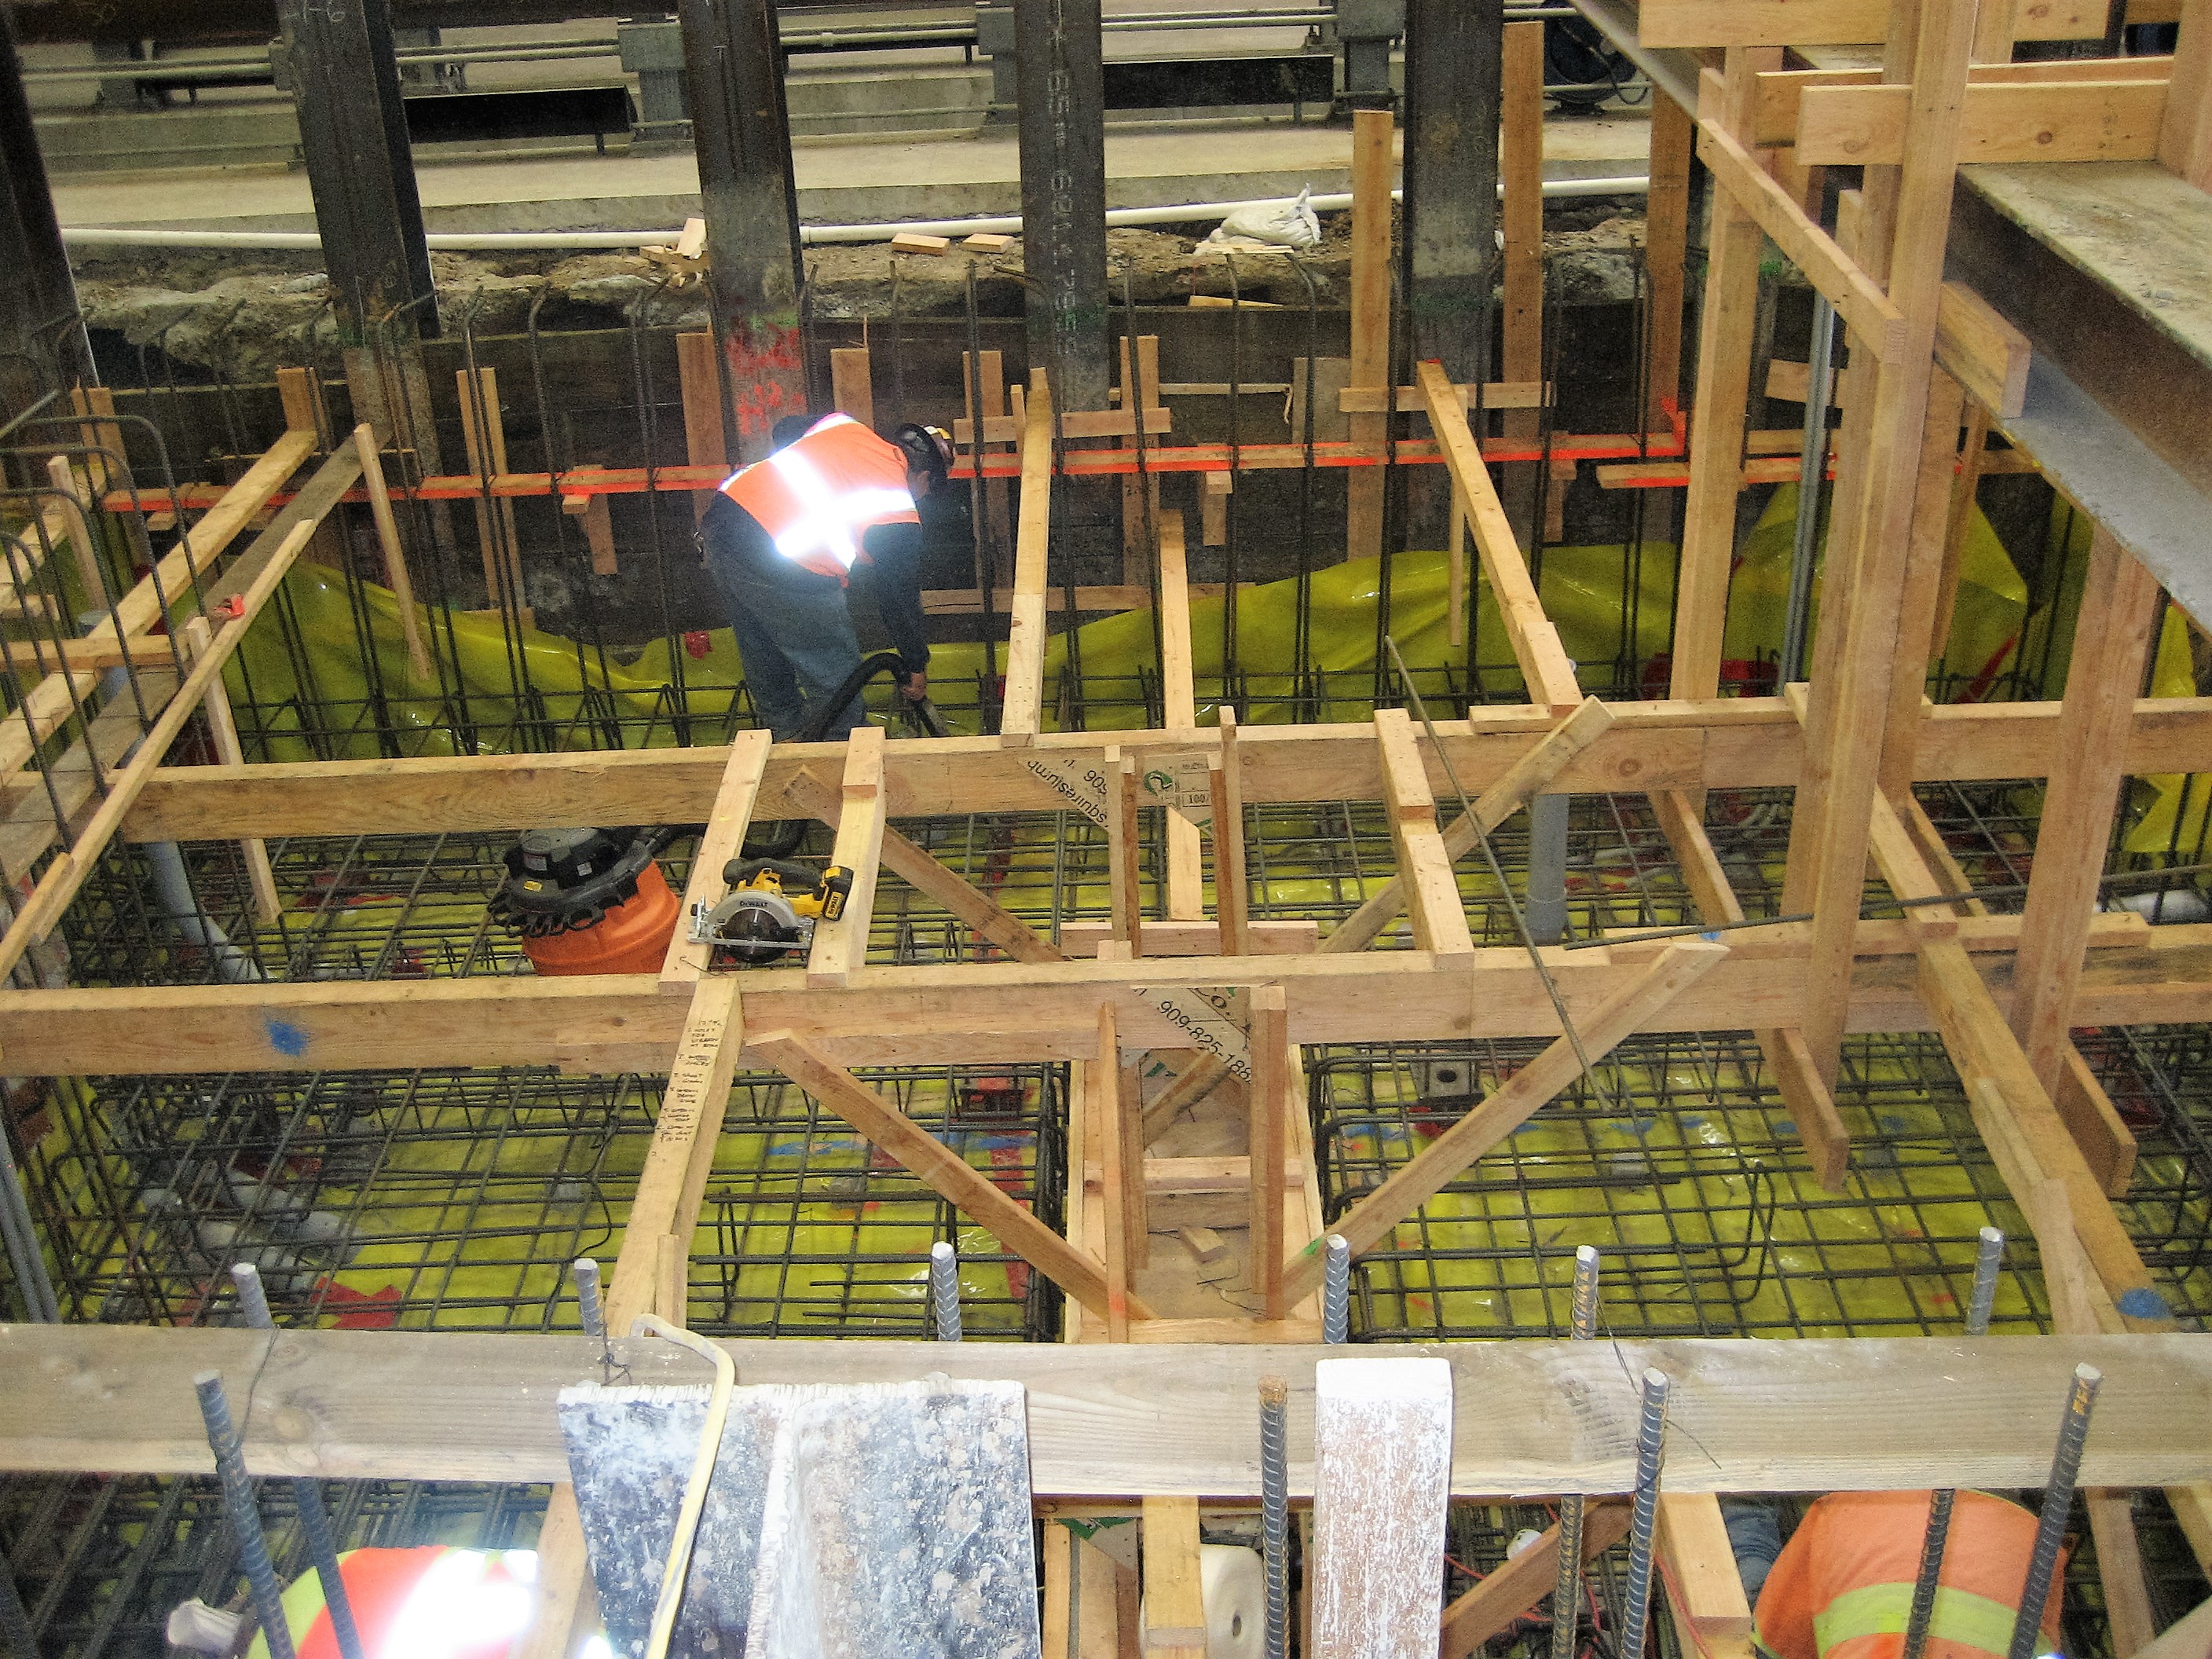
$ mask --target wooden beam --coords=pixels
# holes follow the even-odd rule
[[[1102,1172],[1101,1197],[1104,1217],[1103,1259],[1107,1340],[1125,1343],[1128,1339],[1132,1260],[1129,1208],[1133,1197],[1141,1207],[1144,1193],[1141,1175],[1142,1147],[1131,1145],[1121,1092],[1121,1065],[1113,1008],[1110,1003],[1101,1006],[1097,1029],[1097,1046],[1094,1057],[1084,1066],[1083,1083],[1087,1093],[1091,1130],[1099,1137]]]
[[[1115,939],[1128,946],[1132,952],[1141,951],[1143,920],[1143,863],[1139,800],[1133,760],[1110,745],[1105,757],[1109,902]]]
[[[678,332],[676,342],[688,463],[692,466],[731,471],[714,336],[708,331]],[[702,519],[718,491],[711,488],[692,491],[694,520]]]
[[[1399,868],[1399,881],[1407,896],[1416,947],[1437,957],[1441,968],[1450,959],[1470,957],[1474,947],[1450,857],[1437,828],[1434,805],[1410,717],[1403,708],[1381,708],[1373,716],[1382,760],[1388,815]]]
[[[243,764],[243,755],[234,713],[220,672],[208,684],[203,704],[211,744],[219,762],[225,764]],[[257,919],[264,926],[273,926],[281,917],[283,908],[264,841],[249,837],[240,843]],[[207,617],[196,615],[186,619],[183,630],[188,661],[198,662],[212,646],[213,634]]]
[[[1958,156],[1960,164],[2044,161],[2150,160],[2155,155],[2167,88],[2161,82],[2129,77],[2100,81],[1971,84],[1968,88]],[[1904,158],[1905,118],[1911,97],[1909,85],[1880,84],[1872,86],[1818,86],[1803,88],[1795,141],[1797,159],[1811,164],[1898,165]]]
[[[2156,158],[2161,165],[2203,190],[2212,191],[2212,0],[2182,0],[2171,86],[2160,133]]]
[[[382,470],[380,454],[373,426],[362,422],[355,429],[351,439],[360,465],[362,481],[384,562],[387,589],[392,593],[397,617],[405,642],[410,667],[417,679],[426,685],[435,678],[434,665],[423,634],[405,553]]]
[[[2065,688],[2059,757],[2047,783],[2026,905],[2018,968],[2023,991],[2012,1010],[2011,1025],[2039,1083],[2053,1095],[2058,1088],[2069,1040],[2070,1011],[2122,781],[2123,749],[2128,712],[2142,681],[2164,601],[2158,580],[2100,525],[2093,533]]]
[[[985,1231],[1102,1319],[1110,1318],[1108,1282],[1100,1267],[933,1136],[827,1057],[806,1039],[785,1030],[748,1039],[748,1046]],[[1150,1318],[1150,1309],[1132,1292],[1125,1308],[1130,1318]]]
[[[1389,110],[1354,111],[1352,175],[1353,201],[1351,265],[1350,386],[1381,390],[1390,383],[1392,195],[1394,120]],[[1347,477],[1347,559],[1376,557],[1383,552],[1385,475],[1381,469],[1361,469]],[[1389,418],[1380,414],[1352,416],[1349,435],[1353,442],[1380,447],[1389,435]]]
[[[1687,243],[1688,196],[1695,128],[1692,113],[1655,87],[1651,112],[1644,242],[1650,317],[1646,338],[1647,422],[1655,430],[1665,425],[1679,400]]]
[[[1013,599],[1010,624],[1001,733],[1018,742],[1040,730],[1043,670],[1047,636],[1044,606],[1050,526],[1053,415],[1051,394],[1040,373],[1028,400],[1023,447]]]
[[[1197,725],[1184,520],[1180,510],[1157,513],[1162,660],[1161,665],[1164,725],[1170,728],[1194,728]],[[1165,811],[1167,869],[1167,913],[1170,919],[1193,920],[1203,918],[1203,843],[1200,828],[1172,807]]]
[[[882,832],[880,863],[963,921],[969,929],[1018,961],[1037,963],[1065,960],[1067,954],[894,827],[886,824]],[[789,799],[836,830],[842,823],[842,795],[805,770],[801,772],[784,791]]]
[[[1797,1028],[1768,1028],[1753,1033],[1769,1070],[1773,1073],[1820,1185],[1831,1193],[1844,1190],[1850,1152],[1847,1129]],[[1649,798],[1686,887],[1704,921],[1726,925],[1742,922],[1745,915],[1705,830],[1700,811],[1686,792],[1659,791]]]
[[[1679,1626],[1684,1626],[1701,1659],[1753,1659],[1753,1615],[1730,1545],[1718,1498],[1711,1493],[1661,1492],[1655,1549],[1665,1569],[1663,1577]]]
[[[1533,703],[1548,708],[1555,719],[1566,714],[1583,701],[1572,664],[1544,611],[1476,441],[1440,363],[1425,362],[1417,366],[1417,378],[1428,404],[1428,412],[1456,494],[1460,496],[1503,623]]]
[[[1582,752],[1613,727],[1614,716],[1607,705],[1589,696],[1477,799],[1469,811],[1460,813],[1443,836],[1445,856],[1453,864],[1555,779]],[[1333,954],[1362,951],[1407,908],[1404,878],[1394,876],[1331,932],[1320,948]]]
[[[1639,40],[1646,46],[1851,46],[1882,41],[1888,33],[1892,12],[1885,0],[1821,0],[1815,5],[1799,0],[1642,0],[1638,12]],[[2089,40],[2103,35],[2106,13],[2092,0],[2044,0],[2022,10],[2014,37],[2020,40]]]
[[[1285,1282],[1286,1194],[1284,1179],[1287,1114],[1303,1109],[1304,1100],[1291,1097],[1300,1078],[1292,1066],[1285,996],[1280,986],[1255,987],[1249,997],[1251,1077],[1248,1089],[1247,1218],[1252,1287],[1261,1295],[1264,1318],[1274,1322],[1286,1317],[1290,1301]]]
[[[1196,1498],[1186,1497],[1146,1497],[1142,1502],[1146,1638],[1145,1650],[1165,1659],[1206,1659],[1207,1625],[1201,1592],[1200,1516]]]
[[[1913,742],[1918,711],[1925,700],[1929,661],[1938,652],[1932,634],[1955,482],[1965,396],[1958,382],[1939,367],[1931,368],[1923,435],[1917,457],[1918,484],[1901,575],[1902,586],[1891,679],[1883,718],[1887,736],[1880,762],[1880,787],[1896,801],[1910,799]]]
[[[1717,943],[1674,943],[1632,983],[1577,1020],[1578,1043],[1563,1036],[1352,1207],[1331,1231],[1347,1241],[1355,1257],[1374,1248],[1402,1221],[1550,1101],[1649,1018],[1727,957],[1728,948]],[[1286,1275],[1285,1295],[1298,1301],[1319,1288],[1323,1267],[1318,1239],[1302,1254]]]
[[[155,577],[140,580],[116,607],[116,621],[126,636],[146,633],[162,617],[164,601],[173,607],[192,591],[198,578],[256,517],[314,450],[314,435],[309,432],[288,431],[277,440],[161,560]],[[330,469],[328,462],[317,477]]]
[[[153,781],[128,826],[131,840],[222,840],[249,836],[390,834],[703,820],[728,757],[721,744],[691,748],[167,768]],[[1652,789],[1795,787],[1805,773],[1804,737],[1784,698],[1606,703],[1613,726],[1544,782],[1552,793],[1646,792]],[[1039,738],[1034,756],[987,737],[902,740],[886,749],[886,778],[896,817],[1059,810],[1066,797],[1029,764],[1032,759],[1097,769],[1109,742],[1139,757],[1215,744],[1216,732],[1059,732]],[[1948,704],[1921,709],[1913,777],[1918,781],[1983,781],[2048,776],[2057,750],[2060,703]],[[1371,725],[1363,720],[1326,726],[1242,727],[1238,737],[1249,803],[1380,801],[1382,786]],[[1443,748],[1463,787],[1484,793],[1524,760],[1558,724],[1548,710],[1508,706],[1474,709],[1469,720],[1437,722]],[[2137,699],[2124,762],[2129,775],[2203,769],[2212,748],[2212,698]],[[842,765],[842,746],[788,744],[773,750],[763,788],[775,796],[805,768]],[[1431,788],[1449,787],[1440,763],[1431,772]]]
[[[1706,1448],[1667,1470],[1669,1492],[1893,1491],[1942,1480],[1978,1488],[2034,1487],[2048,1475],[2048,1439],[2021,1426],[2042,1421],[2078,1362],[2097,1365],[2106,1379],[2080,1474],[2084,1486],[2123,1488],[2212,1478],[2212,1440],[2173,1431],[2212,1413],[2212,1345],[2196,1336],[2065,1336],[1638,1340],[1361,1345],[1360,1356],[1382,1359],[1443,1354],[1454,1370],[1453,1492],[1462,1497],[1620,1495],[1634,1487],[1635,1413],[1620,1410],[1620,1373],[1656,1366],[1674,1379],[1669,1424],[1681,1443]],[[580,1334],[336,1330],[0,1325],[0,1469],[204,1475],[213,1468],[189,1379],[205,1369],[260,1379],[240,1429],[252,1474],[525,1483],[564,1480],[568,1468],[553,1402],[560,1387],[599,1370],[601,1343]],[[1256,1389],[1263,1375],[1285,1378],[1293,1423],[1311,1421],[1315,1370],[1324,1347],[760,1340],[720,1341],[750,1384],[918,1382],[931,1375],[1016,1381],[1026,1389],[1033,1491],[1040,1498],[1152,1494],[1255,1498],[1258,1492]],[[697,1384],[706,1368],[675,1344],[615,1337],[615,1352],[638,1386]],[[1292,1456],[1292,1496],[1311,1493],[1312,1463]]]
[[[726,767],[693,856],[691,867],[660,972],[660,988],[672,994],[690,994],[702,975],[711,968],[714,946],[691,941],[692,916],[702,907],[710,910],[727,889],[723,872],[729,861],[739,854],[758,797],[761,781],[771,744],[770,733],[757,729],[738,732],[732,738]]]
[[[1440,1632],[1439,1659],[1466,1659],[1550,1596],[1556,1587],[1561,1538],[1557,1523],[1547,1528],[1534,1544],[1512,1556],[1445,1607]],[[1585,1506],[1581,1542],[1583,1561],[1590,1561],[1628,1535],[1633,1505],[1626,1499],[1600,1499]]]
[[[840,817],[830,864],[849,872],[851,885],[840,916],[833,920],[825,915],[816,925],[805,975],[811,988],[843,988],[865,963],[872,922],[873,904],[888,812],[888,798],[882,778],[884,734],[882,727],[865,726],[855,728],[848,740],[840,801]]]
[[[1717,179],[1817,289],[1828,297],[1853,333],[1882,362],[1895,361],[1904,348],[1903,315],[1875,282],[1839,247],[1729,132],[1701,118],[1698,154]],[[1717,94],[1717,78],[1708,70],[1704,77],[1709,97]]]
[[[1249,921],[1243,951],[1224,951],[1218,918],[1189,921],[1145,920],[1140,957],[1172,957],[1307,954],[1317,949],[1320,942],[1319,922],[1314,919]],[[1112,923],[1103,921],[1063,921],[1060,931],[1060,954],[1068,959],[1096,956],[1101,941],[1112,938]]]
[[[1212,774],[1214,814],[1212,827],[1216,902],[1218,954],[1229,957],[1251,953],[1255,948],[1249,913],[1249,896],[1247,873],[1242,748],[1238,741],[1239,726],[1233,707],[1224,700],[1218,714],[1222,754]]]
[[[833,409],[870,428],[874,426],[874,408],[870,349],[864,346],[831,349],[830,355]]]

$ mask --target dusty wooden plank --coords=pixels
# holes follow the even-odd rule
[[[1960,143],[1960,163],[2148,160],[2154,156],[2167,88],[2159,82],[2130,77],[2093,82],[1969,84]],[[1795,142],[1799,160],[1808,163],[1850,165],[1898,164],[1903,160],[1910,87],[1896,85],[1808,87],[1802,91]]]
[[[1316,1659],[1427,1659],[1437,1650],[1440,1610],[1437,1592],[1452,1468],[1453,1376],[1449,1364],[1438,1359],[1358,1358],[1324,1359],[1316,1366],[1314,1431],[1316,1463],[1310,1651]]]
[[[1141,956],[1290,955],[1310,952],[1319,946],[1319,922],[1312,920],[1258,921],[1249,923],[1243,951],[1223,951],[1218,919],[1186,921],[1147,919],[1143,924]],[[1095,956],[1101,940],[1112,937],[1110,921],[1062,921],[1060,931],[1060,954],[1069,958]]]
[[[833,409],[870,428],[874,425],[874,409],[870,349],[865,346],[832,349],[830,354]]]
[[[1643,0],[1638,8],[1639,40],[1646,46],[1851,46],[1882,41],[1888,33],[1892,12],[1883,0]],[[2035,0],[2020,6],[2013,38],[2019,40],[2086,40],[2101,36],[2106,27],[2106,11],[2091,0]]]

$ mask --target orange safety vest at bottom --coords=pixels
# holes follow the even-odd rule
[[[1899,1659],[1933,1495],[1924,1491],[1833,1493],[1816,1501],[1776,1561],[1761,1591],[1754,1619],[1756,1644],[1769,1659]],[[2037,1528],[2037,1517],[2018,1505],[1984,1493],[1961,1491],[1956,1496],[1926,1654],[1929,1659],[2002,1659],[2007,1650]],[[2042,1614],[2043,1653],[2057,1650],[2063,1555]]]
[[[507,1659],[533,1613],[537,1556],[531,1551],[477,1551],[436,1545],[403,1548],[366,1548],[342,1553],[338,1563],[366,1659]],[[318,1572],[311,1567],[285,1590],[283,1599],[297,1659],[341,1659]],[[257,1633],[247,1650],[247,1659],[268,1659],[266,1638]]]

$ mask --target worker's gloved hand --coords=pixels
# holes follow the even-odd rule
[[[917,672],[900,678],[897,683],[902,692],[908,700],[918,702],[926,699],[927,693],[927,673]]]

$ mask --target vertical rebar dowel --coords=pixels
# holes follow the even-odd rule
[[[1323,1342],[1341,1345],[1349,1340],[1349,1244],[1341,1236],[1332,1234],[1325,1241],[1322,1306]]]
[[[29,1614],[17,1589],[10,1565],[4,1553],[0,1553],[0,1650],[23,1656],[23,1659],[39,1659],[40,1651]]]
[[[2043,1609],[2047,1600],[2071,1509],[2081,1454],[2102,1374],[2085,1363],[2076,1366],[2071,1379],[2050,1475],[2045,1492],[2034,1542],[2008,1652],[2008,1659],[2033,1659]]]
[[[1268,1376],[1260,1383],[1263,1547],[1266,1591],[1265,1659],[1287,1659],[1287,1551],[1288,1539],[1287,1383],[1283,1378]]]
[[[276,1573],[269,1555],[255,1501],[219,1372],[207,1370],[193,1377],[210,1449],[216,1460],[226,1516],[240,1553],[258,1619],[272,1659],[295,1659]]]
[[[1955,1489],[1939,1489],[1933,1492],[1900,1659],[1922,1659],[1931,1624],[1955,1498]],[[1986,1335],[1992,1310],[2003,1243],[2003,1233],[1990,1225],[1979,1231],[1974,1280],[1966,1321],[1966,1333],[1970,1338]]]
[[[951,1243],[940,1240],[932,1245],[929,1275],[930,1297],[934,1316],[936,1340],[953,1343],[963,1340],[957,1255]]]
[[[343,1659],[365,1659],[364,1650],[353,1616],[320,1485],[312,1477],[295,1477],[291,1481],[295,1509],[304,1541],[321,1583],[334,1636]],[[255,1329],[274,1330],[275,1323],[257,1267],[252,1263],[236,1263],[231,1269],[231,1278],[247,1324]]]
[[[256,1266],[251,1263],[235,1263],[229,1271],[245,1323],[250,1328],[266,1330],[274,1328],[275,1322]]]
[[[1620,1659],[1641,1659],[1647,1630],[1653,1542],[1670,1380],[1655,1368],[1644,1372],[1636,1483],[1630,1540],[1630,1558]]]
[[[605,1336],[605,1317],[600,1292],[600,1270],[596,1260],[583,1256],[574,1261],[572,1270],[576,1284],[581,1329],[588,1336],[602,1339]]]
[[[1980,1337],[1987,1334],[1991,1317],[2004,1241],[2002,1231],[1987,1224],[1979,1230],[1975,1275],[1966,1325],[1966,1334],[1970,1337]]]
[[[1552,1659],[1573,1659],[1580,1596],[1582,1544],[1584,1502],[1579,1494],[1565,1497],[1560,1506],[1559,1565],[1553,1604]],[[1581,1340],[1591,1340],[1595,1335],[1599,1275],[1599,1253],[1594,1246],[1583,1245],[1577,1249],[1571,1305],[1571,1338]]]

